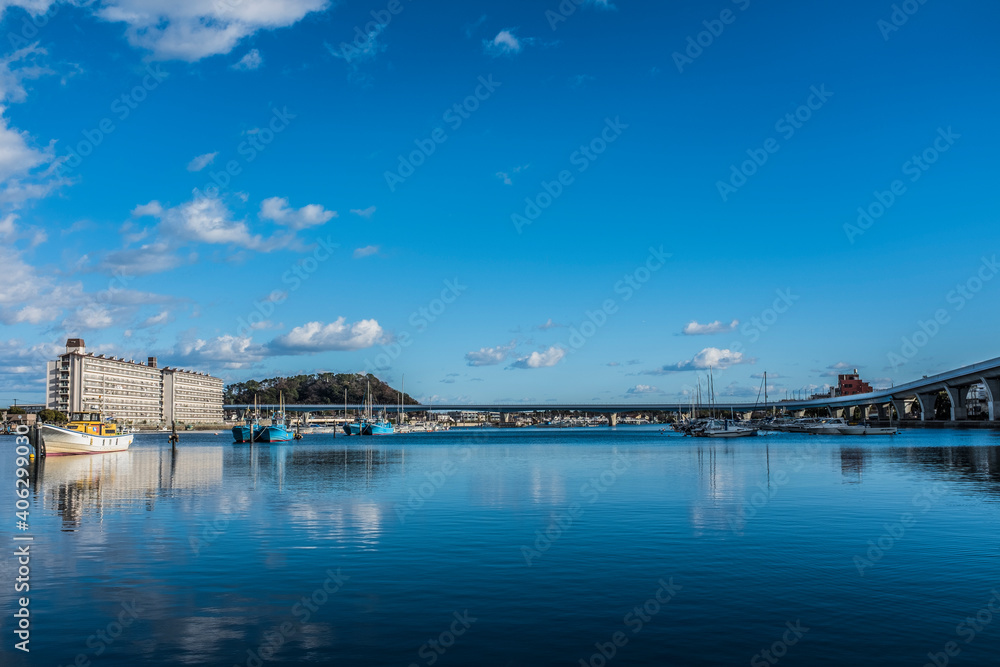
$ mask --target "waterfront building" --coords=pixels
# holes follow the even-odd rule
[[[842,374],[838,375],[838,381],[837,396],[847,396],[872,392],[873,390],[870,384],[861,380],[856,368],[852,374]]]
[[[99,408],[109,417],[135,423],[168,423],[173,420],[183,423],[217,423],[222,422],[223,380],[202,373],[170,368],[158,369],[156,357],[149,357],[146,363],[110,356],[87,353],[84,339],[68,339],[66,352],[47,364],[46,382],[47,390],[46,407],[69,414]]]

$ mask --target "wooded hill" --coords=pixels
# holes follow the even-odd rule
[[[373,405],[399,405],[399,392],[373,375],[322,373],[321,374],[271,378],[260,381],[251,380],[226,386],[224,396],[224,404],[253,404],[255,395],[259,404],[277,404],[281,393],[286,404],[324,404],[343,405],[346,391],[348,404],[364,404],[366,388],[370,380]],[[411,396],[405,395],[403,399],[405,404],[418,404]]]

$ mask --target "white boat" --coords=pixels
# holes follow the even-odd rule
[[[721,422],[716,420],[709,420],[707,424],[703,428],[692,431],[692,435],[699,437],[722,438],[731,438],[757,436],[757,429],[752,427],[741,426],[729,420],[725,420]]]
[[[875,427],[862,424],[858,425],[841,427],[837,430],[843,435],[895,435],[898,431],[897,427]]]
[[[115,424],[103,421],[100,413],[74,413],[70,422],[62,427],[46,424],[41,425],[40,432],[44,444],[46,456],[54,456],[76,454],[95,454],[127,450],[133,441],[134,435],[130,433],[119,433]]]
[[[805,427],[804,432],[817,435],[840,435],[839,429],[849,425],[843,418],[820,419],[819,423]]]

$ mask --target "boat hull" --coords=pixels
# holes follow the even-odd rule
[[[394,434],[395,432],[393,425],[389,423],[381,423],[377,422],[368,424],[368,432],[362,434],[367,435],[383,435]]]
[[[78,432],[45,424],[39,429],[44,443],[46,456],[53,456],[87,454],[96,454],[127,450],[133,441],[133,434],[121,434],[105,436]]]
[[[756,429],[747,429],[745,430],[719,431],[705,431],[694,434],[698,437],[717,438],[728,438],[751,437],[759,435]]]
[[[841,435],[895,435],[898,429],[895,427],[878,427],[856,426],[850,426],[838,429]]]
[[[289,442],[294,439],[294,432],[290,429],[282,425],[273,425],[258,428],[254,435],[254,442],[268,443]]]
[[[247,443],[251,442],[252,429],[248,426],[237,426],[232,428],[232,431],[235,443]]]
[[[364,430],[365,425],[357,423],[348,423],[343,425],[343,430],[346,435],[362,435]]]

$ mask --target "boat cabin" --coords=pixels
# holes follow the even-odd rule
[[[92,435],[109,436],[118,435],[116,424],[104,422],[100,413],[78,412],[70,413],[70,420],[65,429],[85,433]]]

